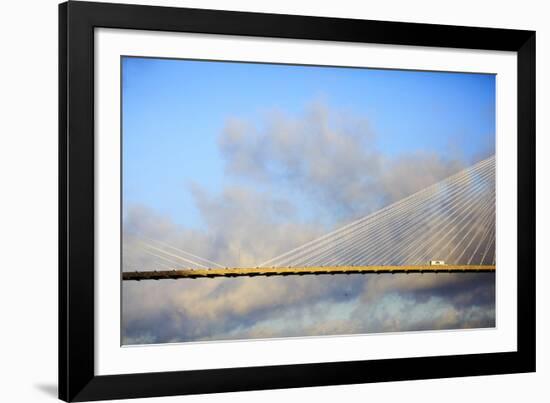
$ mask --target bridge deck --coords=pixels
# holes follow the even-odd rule
[[[175,270],[122,272],[122,280],[154,280],[190,278],[188,279],[202,278],[251,276],[321,275],[348,274],[387,273],[464,273],[495,272],[495,265],[417,265],[415,266],[325,266],[303,267],[273,267],[227,268],[191,269],[187,268]]]

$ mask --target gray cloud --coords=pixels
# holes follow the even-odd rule
[[[380,332],[487,327],[494,326],[494,276],[479,274],[471,275],[469,281],[459,281],[455,284],[433,278],[428,284],[416,281],[406,282],[406,274],[392,276],[395,282],[381,291],[376,280],[381,275],[327,276],[290,277],[286,278],[215,279],[128,283],[124,283],[124,342],[175,342],[195,340],[240,339],[255,337],[282,337],[371,333]],[[374,296],[369,296],[369,289],[379,292]]]
[[[220,149],[226,161],[227,171],[240,178],[246,178],[268,186],[297,190],[308,198],[308,202],[335,217],[345,220],[366,214],[417,191],[462,169],[466,164],[455,151],[451,151],[444,157],[429,151],[418,151],[389,158],[376,147],[376,139],[366,119],[331,110],[323,103],[313,103],[303,116],[292,117],[279,112],[271,114],[262,128],[257,128],[235,118],[228,122],[219,140]]]
[[[402,198],[463,168],[467,163],[455,154],[451,157],[441,157],[429,151],[419,151],[390,158],[377,149],[375,136],[366,120],[330,110],[326,105],[316,103],[303,116],[291,117],[279,112],[271,114],[261,129],[239,119],[229,120],[219,138],[219,144],[229,176],[228,183],[215,194],[196,183],[189,187],[204,225],[199,228],[186,228],[144,206],[130,206],[124,211],[123,270],[152,269],[162,263],[173,266],[143,252],[139,239],[151,238],[228,266],[250,266],[289,250],[321,235],[333,228]],[[282,337],[494,326],[494,275],[427,275],[369,275],[207,279],[149,282],[124,282],[123,287],[123,342],[129,344],[268,337]]]

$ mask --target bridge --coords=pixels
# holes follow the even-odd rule
[[[158,270],[123,271],[122,280],[152,280],[252,276],[390,273],[462,273],[495,272],[495,157],[491,156],[462,171],[390,205],[286,252],[252,267],[229,267],[156,240],[146,239],[141,242],[144,252],[157,260]],[[446,262],[442,264],[428,264],[434,260]]]
[[[495,272],[495,265],[419,265],[417,266],[338,266],[308,267],[289,267],[267,268],[254,267],[254,268],[227,268],[164,270],[158,271],[145,271],[123,272],[122,275],[123,280],[155,280],[188,278],[192,279],[201,278],[230,277],[278,276],[299,275],[318,275],[327,274],[331,275],[340,274],[360,274],[373,273],[377,274],[388,273],[394,274],[401,273],[468,273]]]

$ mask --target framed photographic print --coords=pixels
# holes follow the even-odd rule
[[[524,372],[535,371],[535,32],[527,31],[83,2],[60,4],[60,86],[59,398],[78,401]]]

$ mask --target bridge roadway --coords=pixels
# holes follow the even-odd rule
[[[318,275],[353,274],[364,274],[373,273],[377,274],[386,273],[468,273],[495,272],[495,265],[455,265],[448,264],[444,265],[426,265],[404,266],[323,266],[301,267],[259,267],[237,268],[180,269],[156,271],[127,271],[122,273],[122,280],[150,280],[179,279],[186,278],[193,279],[200,278],[257,276]]]

